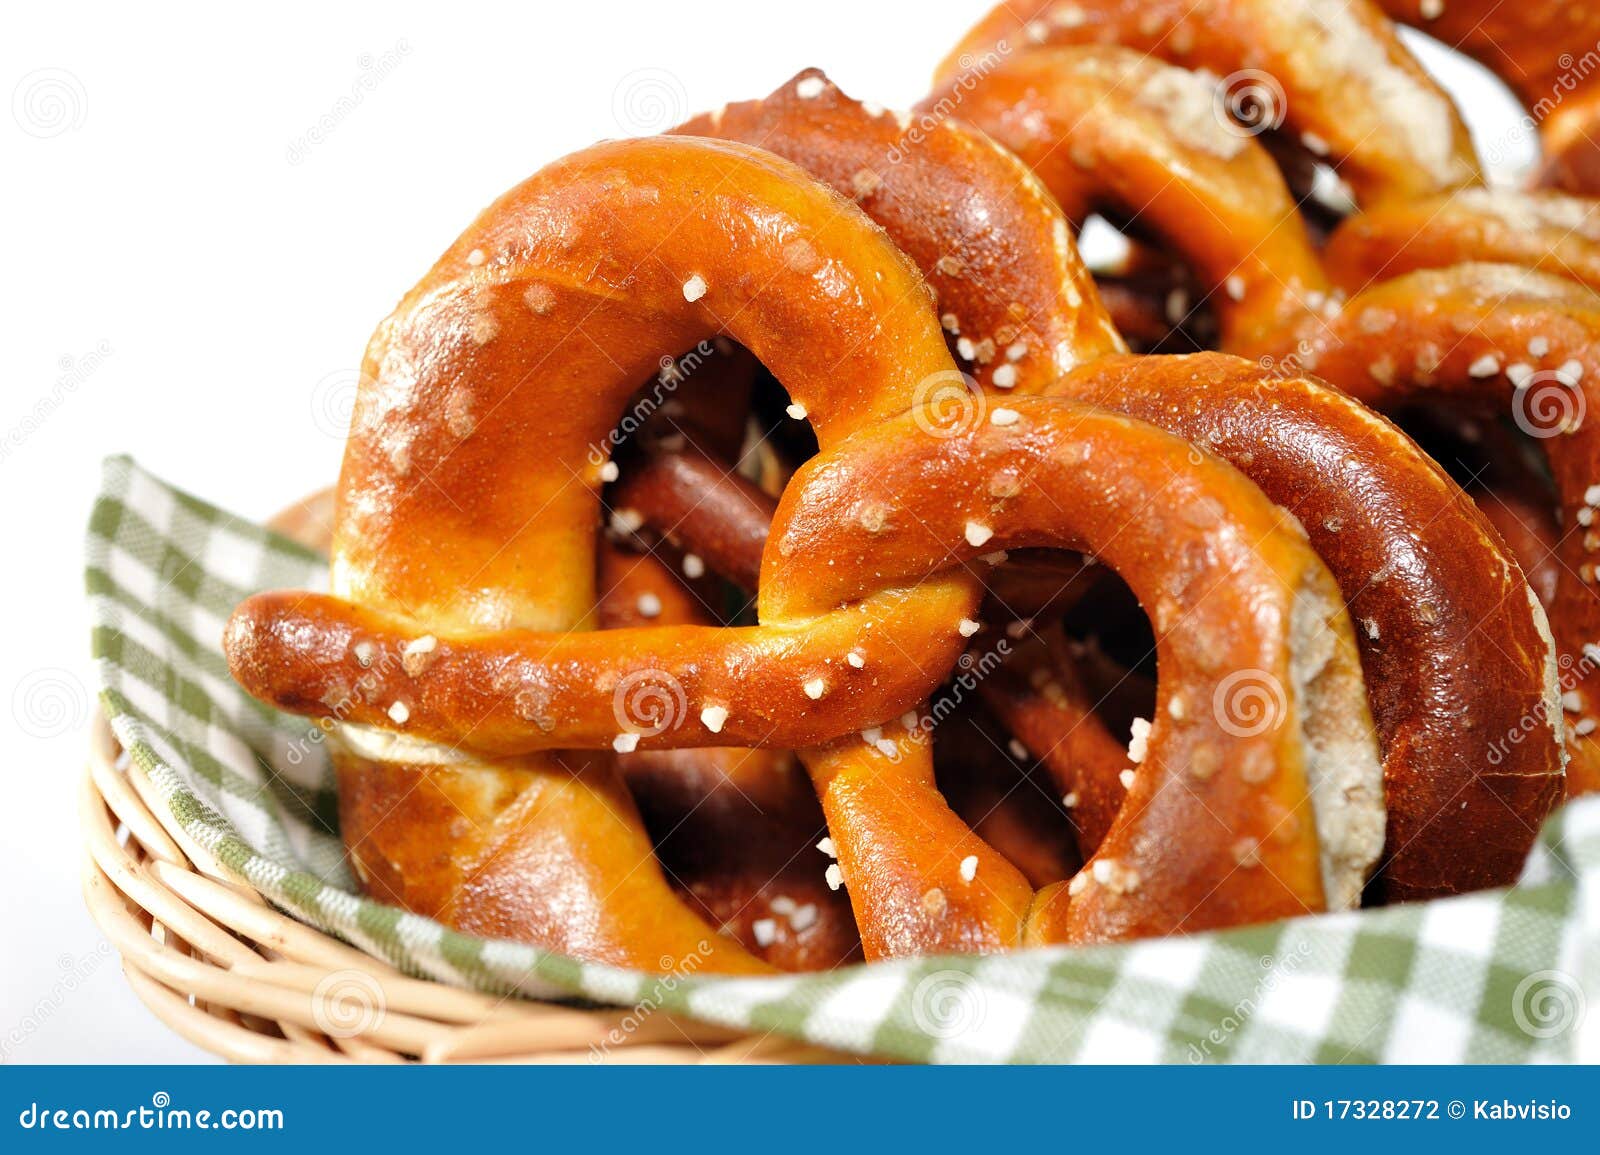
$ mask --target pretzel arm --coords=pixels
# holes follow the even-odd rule
[[[749,592],[756,590],[761,556],[776,503],[767,493],[705,455],[687,449],[682,452],[649,454],[623,471],[610,496],[615,508],[628,522],[636,515],[642,522],[681,543],[712,568]]]
[[[1125,805],[1093,860],[1071,885],[1042,892],[1037,906],[1024,903],[1025,879],[990,856],[932,789],[926,743],[897,723],[878,735],[801,753],[818,785],[869,958],[945,949],[995,949],[1020,940],[1089,941],[1221,926],[1353,903],[1382,843],[1382,792],[1377,754],[1353,640],[1334,582],[1291,523],[1234,469],[1143,423],[1067,402],[1018,399],[1011,423],[981,425],[950,438],[919,437],[914,417],[888,421],[851,439],[848,453],[823,454],[805,466],[785,492],[763,565],[760,614],[773,622],[857,596],[869,585],[972,560],[995,546],[1089,549],[1129,580],[1156,625],[1161,682],[1148,755]],[[1229,725],[1223,708],[1242,675],[1278,689],[1282,706],[1259,731]],[[863,502],[882,503],[890,516],[865,524],[853,513]],[[958,868],[968,853],[979,861],[970,880]],[[920,494],[914,512],[901,503],[912,492]]]
[[[1064,644],[1055,638],[1049,651],[1042,642],[1030,643],[1009,657],[1005,665],[979,685],[979,693],[1029,755],[1042,759],[1069,813],[1080,852],[1086,860],[1099,847],[1127,796],[1120,776],[1132,768],[1125,743],[1118,741],[1094,712],[1094,704],[1070,659],[1061,654]]]
[[[976,596],[964,583],[940,579],[869,595],[860,602],[793,625],[752,627],[668,626],[559,633],[509,630],[474,636],[420,634],[414,623],[326,595],[284,591],[257,595],[237,607],[225,641],[235,678],[258,698],[286,711],[381,728],[498,757],[554,748],[622,750],[699,746],[800,747],[855,731],[911,708],[931,692],[965,646],[955,624],[976,609]],[[874,662],[871,676],[862,676],[841,657],[854,650]],[[820,677],[830,691],[821,702],[809,697],[804,685]],[[902,653],[926,654],[919,664],[905,662]]]

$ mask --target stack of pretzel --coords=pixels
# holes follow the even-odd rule
[[[1489,189],[1457,112],[1369,0],[1012,0],[983,21],[939,69],[934,92],[909,115],[854,101],[816,71],[654,138],[603,143],[552,164],[493,203],[372,337],[331,517],[332,592],[271,591],[239,605],[224,642],[238,680],[271,706],[332,721],[346,845],[367,892],[459,928],[643,970],[759,973],[909,955],[1128,940],[1512,884],[1543,817],[1566,795],[1600,787],[1600,525],[1600,296],[1600,216],[1580,193],[1600,190],[1600,84],[1582,85],[1600,33],[1600,6],[1437,0],[1383,6],[1500,70],[1545,136],[1547,191]],[[1092,213],[1124,228],[1130,255],[1091,276],[1074,238]]]

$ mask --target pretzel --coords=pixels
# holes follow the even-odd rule
[[[761,613],[798,614],[859,597],[870,584],[901,581],[991,549],[1043,545],[1090,550],[1132,583],[1156,621],[1163,675],[1148,753],[1123,810],[1083,873],[1039,893],[956,819],[934,789],[927,747],[899,723],[828,745],[825,760],[803,751],[819,791],[869,958],[958,949],[995,949],[1026,942],[1082,942],[1227,925],[1353,903],[1383,840],[1380,772],[1353,639],[1335,585],[1296,527],[1237,472],[1152,426],[1068,402],[1016,399],[1010,418],[942,438],[919,437],[915,415],[885,421],[807,463],[784,493],[762,568]],[[1222,705],[1244,670],[1280,688],[1283,708],[1261,729],[1232,726]],[[871,567],[785,565],[802,550],[807,556],[872,559]],[[886,523],[868,527],[850,513],[864,502],[884,502],[892,513]],[[1184,844],[1182,864],[1160,849],[1175,838]],[[917,516],[895,516],[914,491]]]
[[[1516,877],[1540,822],[1561,792],[1560,711],[1552,640],[1519,568],[1462,492],[1398,430],[1360,405],[1304,376],[1281,376],[1263,383],[1259,369],[1222,356],[1202,354],[1176,360],[1170,376],[1151,370],[1148,358],[1105,362],[1059,383],[1059,391],[1152,420],[1237,463],[1270,498],[1300,518],[1316,551],[1338,580],[1358,629],[1372,711],[1382,738],[1390,836],[1376,885],[1384,898],[1409,899],[1506,884]],[[1525,718],[1539,718],[1547,740],[1529,742],[1509,764],[1493,765],[1486,754],[1487,737],[1519,727]]]
[[[1451,102],[1398,40],[1391,23],[1367,0],[1028,0],[998,5],[964,37],[936,70],[936,84],[947,85],[981,78],[1000,59],[1044,45],[1113,43],[1226,78],[1221,101],[1232,110],[1274,128],[1280,120],[1298,133],[1303,146],[1339,167],[1364,205],[1390,197],[1413,197],[1477,182],[1480,175],[1468,134]]]
[[[1159,72],[1132,59],[1112,66],[1116,75],[1094,89],[1078,78],[1094,69],[1046,49],[1032,49],[934,97],[927,104],[949,107],[962,95],[963,111],[1034,163],[1047,183],[1069,205],[1085,200],[1085,189],[1108,184],[1126,212],[1137,209],[1180,245],[1212,290],[1230,262],[1263,252],[1253,278],[1237,277],[1232,309],[1223,301],[1223,347],[1310,369],[1318,362],[1305,352],[1329,342],[1324,323],[1340,307],[1280,183],[1265,173],[1265,154],[1247,143],[1238,151],[1254,158],[1255,174],[1238,173],[1229,192],[1207,196],[1209,187],[1226,187],[1216,173],[1228,167],[1215,161],[1196,163],[1198,149],[1184,141],[1206,139],[1200,127],[1181,139],[1171,116],[1133,115],[1119,105],[1134,104]],[[1590,202],[1553,194],[1523,195],[1469,188],[1412,200],[1389,197],[1337,230],[1326,254],[1335,279],[1351,289],[1405,270],[1483,258],[1549,266],[1588,284],[1595,269],[1596,231]],[[1230,204],[1262,205],[1247,227],[1222,230],[1222,260],[1209,257],[1204,230],[1184,229],[1183,215],[1166,207],[1187,198],[1200,199],[1208,216],[1224,220]],[[1432,356],[1431,343],[1389,330],[1379,363]],[[1143,140],[1120,157],[1098,142],[1123,130],[1127,122]],[[1135,159],[1158,158],[1154,178],[1136,182],[1128,177]],[[1239,307],[1253,297],[1265,320],[1252,324]],[[1573,789],[1585,789],[1595,774],[1581,769],[1573,777]],[[1340,370],[1325,361],[1319,371],[1346,385]],[[1254,186],[1273,190],[1266,200],[1243,191]],[[1260,237],[1291,239],[1268,249]],[[1566,605],[1593,597],[1568,593]],[[1080,164],[1069,163],[1074,149],[1080,151]],[[1453,323],[1471,325],[1469,313]]]
[[[260,696],[289,708],[331,713],[329,702],[349,702],[347,735],[370,723],[404,735],[375,734],[341,756],[351,840],[386,868],[368,872],[381,894],[467,929],[488,930],[589,957],[653,969],[709,946],[707,969],[749,970],[758,965],[687,912],[668,891],[607,754],[523,754],[527,749],[583,746],[628,748],[650,739],[618,726],[614,690],[637,669],[616,655],[642,654],[697,670],[722,662],[722,682],[689,679],[700,744],[799,744],[805,733],[835,735],[918,700],[930,685],[895,703],[869,688],[811,702],[801,685],[876,626],[875,646],[901,644],[948,665],[961,642],[954,625],[976,602],[957,581],[883,595],[861,608],[788,627],[725,631],[689,627],[573,633],[592,614],[596,495],[604,464],[589,457],[660,348],[685,347],[723,326],[782,376],[826,442],[912,402],[919,381],[953,370],[917,274],[858,213],[784,162],[747,148],[686,139],[605,144],[552,165],[500,200],[453,246],[374,337],[342,475],[332,564],[337,597],[262,594],[236,610],[226,641],[234,675]],[[457,809],[512,843],[493,856],[439,853]],[[832,719],[775,735],[740,708],[770,678],[766,710],[779,717]],[[544,659],[556,667],[547,699],[537,678],[516,680],[517,662]],[[450,741],[470,731],[474,740],[446,761],[418,737]],[[710,694],[720,683],[733,716],[713,731]],[[577,691],[587,722],[570,726],[563,689]],[[551,356],[535,389],[522,387],[529,366]],[[923,640],[930,623],[944,619],[950,640]],[[559,885],[510,886],[512,875],[536,882],[555,871]],[[532,741],[495,740],[496,720]],[[796,258],[803,242],[817,263]]]

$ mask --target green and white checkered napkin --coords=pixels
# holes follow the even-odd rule
[[[259,705],[231,680],[219,647],[224,623],[236,603],[254,590],[276,587],[327,588],[323,561],[280,537],[165,485],[123,457],[108,460],[89,531],[86,574],[102,700],[117,735],[192,837],[287,912],[416,974],[478,989],[663,1008],[739,1028],[773,1031],[848,1051],[931,1062],[1070,1061],[1428,1062],[1600,1060],[1600,1009],[1588,1010],[1585,989],[1600,1003],[1600,798],[1569,805],[1551,819],[1518,887],[1454,899],[1113,947],[1037,950],[1000,956],[920,959],[772,979],[658,978],[584,963],[514,943],[472,937],[355,894],[337,832],[334,784],[321,744],[307,743],[308,723]]]

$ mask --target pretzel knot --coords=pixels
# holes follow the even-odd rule
[[[631,968],[751,973],[871,958],[1171,934],[1509,883],[1565,781],[1564,713],[1576,712],[1573,782],[1598,782],[1589,687],[1564,683],[1562,665],[1599,638],[1593,534],[1565,537],[1548,585],[1555,635],[1522,567],[1483,512],[1405,433],[1375,412],[1434,394],[1496,397],[1546,449],[1564,515],[1586,526],[1594,508],[1595,451],[1583,411],[1600,374],[1588,209],[1565,197],[1486,194],[1461,122],[1373,4],[1219,2],[1207,6],[1081,2],[998,10],[969,37],[913,120],[855,102],[811,69],[767,97],[700,116],[661,138],[601,144],[548,166],[489,207],[380,326],[367,351],[329,538],[333,590],[265,592],[238,606],[224,640],[233,675],[273,707],[337,719],[342,832],[368,891],[449,924]],[[1093,211],[1143,219],[1219,304],[1221,351],[1178,357],[1129,354],[1070,231]],[[1338,161],[1364,208],[1320,244],[1256,127],[1296,130],[1301,150]],[[1108,723],[1121,687],[1144,678],[1066,631],[1069,615],[1129,630],[1133,602],[1147,616],[1157,680],[1127,743]],[[1548,382],[1509,367],[1509,349],[1532,342],[1559,364]],[[1036,757],[1064,808],[1013,798]],[[725,600],[733,586],[754,594],[755,623]],[[1225,77],[1216,90],[1177,62]]]

